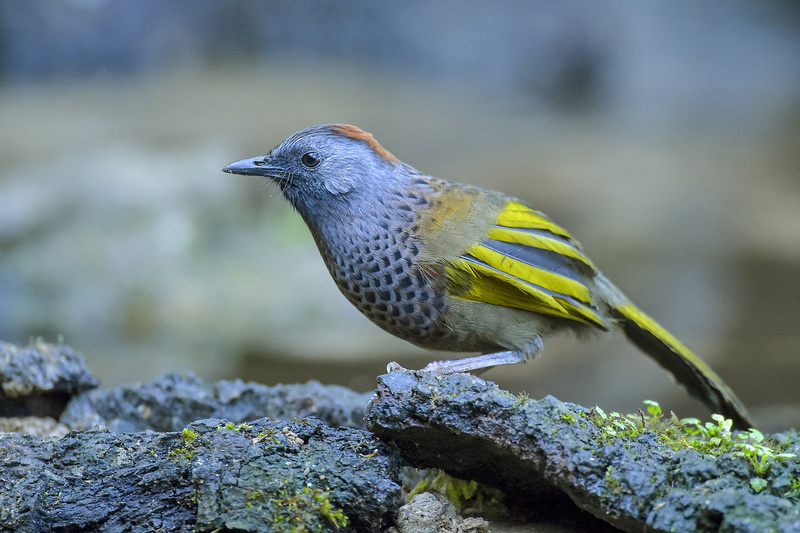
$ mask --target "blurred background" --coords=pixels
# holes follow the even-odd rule
[[[800,428],[800,61],[800,3],[792,0],[736,1],[444,1],[434,2],[186,0],[55,0],[47,2],[8,0],[0,3],[0,339],[24,344],[33,337],[64,341],[82,353],[105,386],[149,380],[169,370],[189,370],[208,380],[239,377],[268,384],[315,379],[367,391],[390,360],[415,369],[437,357],[384,334],[350,306],[335,288],[302,221],[267,183],[220,172],[232,160],[264,154],[297,129],[325,122],[353,123],[370,132],[391,152],[427,174],[504,190],[529,202],[570,230],[605,274],[642,307],[702,356],[744,400],[763,429]],[[549,341],[541,358],[520,367],[493,369],[482,376],[510,390],[632,413],[650,398],[682,416],[708,416],[665,372],[620,337],[583,342],[567,337]]]

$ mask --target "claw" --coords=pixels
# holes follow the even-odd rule
[[[393,371],[404,370],[404,368],[394,361],[393,361],[389,363],[388,362],[386,369],[387,373],[389,373]]]

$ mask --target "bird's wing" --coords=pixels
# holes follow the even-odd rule
[[[527,310],[538,313],[577,321],[605,329],[609,327],[585,282],[597,274],[592,262],[581,252],[579,244],[565,231],[541,213],[521,202],[512,199],[505,205],[481,242],[469,247],[457,258],[449,262],[446,268],[450,293],[454,297]]]

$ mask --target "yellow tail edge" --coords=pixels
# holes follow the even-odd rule
[[[671,372],[678,382],[686,387],[690,395],[701,401],[714,411],[733,420],[735,428],[747,429],[753,426],[745,407],[735,394],[713,370],[687,347],[652,318],[630,303],[612,307],[612,311],[619,322],[619,326],[630,340],[667,370]]]

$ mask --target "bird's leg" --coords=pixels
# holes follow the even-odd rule
[[[444,374],[465,373],[494,366],[519,363],[526,361],[528,358],[522,351],[503,351],[458,359],[434,361],[430,363],[421,370],[428,371],[434,371]]]
[[[445,374],[460,373],[465,373],[477,370],[484,370],[494,366],[521,363],[533,358],[541,351],[543,346],[541,338],[536,336],[521,350],[510,350],[491,353],[459,359],[435,361],[427,365],[423,370],[428,371],[434,371]]]

